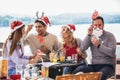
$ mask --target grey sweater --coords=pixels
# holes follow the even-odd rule
[[[116,56],[115,58],[116,54],[115,56],[116,48],[116,40],[113,34],[109,32],[105,31],[104,33],[100,38],[100,46],[99,47],[95,47],[91,42],[91,37],[93,36],[86,36],[86,37],[83,41],[81,47],[83,51],[89,48],[90,47],[92,55],[92,64],[109,64],[115,66],[115,60]]]

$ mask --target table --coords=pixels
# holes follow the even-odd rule
[[[57,63],[49,62],[44,62],[44,64],[50,64],[49,69],[49,77],[55,79],[56,76],[58,75],[62,75],[63,73],[63,72],[64,67],[70,67],[77,66],[83,64],[81,61],[76,62],[72,60],[69,61],[65,60],[67,61],[63,62],[58,61]],[[38,63],[37,65],[40,69],[40,66],[42,66],[42,63]]]
[[[58,61],[59,64],[56,64],[50,67],[55,67],[53,68],[58,67],[71,67],[81,65],[83,63],[80,61],[77,62],[73,61],[68,61],[62,62]]]

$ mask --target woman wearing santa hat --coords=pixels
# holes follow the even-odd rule
[[[31,63],[29,64],[36,63],[38,61],[37,58],[38,56],[31,57],[29,56],[24,56],[24,45],[22,40],[21,39],[25,31],[25,24],[24,26],[23,22],[16,20],[18,21],[13,21],[10,26],[11,30],[11,33],[6,40],[3,46],[3,52],[2,50],[3,56],[3,57],[8,59],[8,76],[10,76],[12,74],[16,74],[16,65],[22,65],[24,68],[26,64]]]
[[[76,38],[73,36],[73,32],[76,30],[75,25],[71,24],[67,24],[69,25],[62,26],[61,35],[62,33],[62,41],[63,39],[62,44],[62,49],[61,47],[62,51],[64,51],[66,55],[66,57],[71,57],[72,59],[72,55],[75,54],[77,55],[77,59],[78,61],[82,61],[83,63],[84,64],[80,66],[84,66],[82,67],[86,66],[85,59],[87,56],[88,55],[84,52],[82,52],[80,48],[81,44],[81,39],[77,38]],[[71,68],[69,68],[69,71],[68,68],[63,69],[66,70],[64,72],[65,74],[68,73],[68,70],[71,74],[74,70],[75,70],[77,66]]]

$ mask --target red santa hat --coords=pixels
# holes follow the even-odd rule
[[[99,15],[98,11],[94,10],[96,11],[92,14],[92,19],[94,19],[99,16]]]
[[[68,24],[67,27],[68,27],[71,32],[72,30],[72,32],[76,30],[75,25],[73,24]]]
[[[43,17],[36,20],[38,21],[42,21],[47,27],[48,25],[51,26],[49,19],[47,16],[45,16]]]
[[[23,22],[16,20],[18,21],[13,21],[10,25],[11,29],[11,33],[12,33],[23,26],[24,25]]]

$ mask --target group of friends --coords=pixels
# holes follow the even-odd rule
[[[16,20],[12,22],[11,23],[10,27],[11,29],[11,33],[6,40],[3,45],[3,52],[2,50],[3,56],[4,58],[8,57],[8,76],[10,76],[12,74],[16,74],[16,71],[15,66],[19,64],[22,64],[24,68],[27,64],[33,64],[38,62],[42,56],[36,53],[39,50],[43,53],[47,55],[48,56],[44,58],[47,59],[49,59],[49,53],[54,50],[55,51],[61,50],[62,51],[65,53],[66,57],[68,56],[72,56],[72,54],[78,54],[78,59],[79,61],[83,61],[83,65],[74,66],[73,68],[67,68],[67,73],[76,74],[74,73],[83,72],[85,73],[90,72],[102,72],[102,76],[101,80],[106,80],[110,74],[111,77],[114,74],[115,70],[115,60],[116,44],[116,40],[113,34],[105,30],[104,29],[104,21],[103,17],[99,16],[100,15],[96,12],[94,12],[92,16],[92,23],[88,29],[87,34],[84,40],[83,41],[79,38],[75,38],[73,35],[73,33],[76,29],[75,25],[73,24],[62,25],[61,30],[62,40],[63,41],[59,42],[57,36],[48,32],[47,33],[47,28],[50,24],[49,18],[46,16],[44,16],[41,18],[36,19],[34,24],[28,25],[26,31],[25,29],[25,25],[22,21]],[[86,50],[90,47],[91,52],[92,56],[92,64],[86,64],[85,59],[87,56]],[[24,47],[25,45],[29,45],[32,53],[33,53],[33,56],[25,56],[24,53],[25,52]],[[28,33],[33,29],[34,25],[37,33],[36,34],[30,33],[32,34]]]

